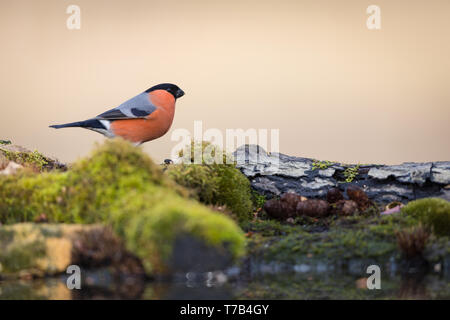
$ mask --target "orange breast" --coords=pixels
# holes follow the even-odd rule
[[[175,99],[171,94],[164,90],[155,90],[149,94],[149,99],[153,105],[154,105],[158,108],[145,119],[132,119],[116,120],[111,123],[111,129],[115,135],[136,143],[140,143],[156,139],[165,134],[170,128],[173,121],[175,106]]]
[[[148,94],[150,102],[154,105],[165,109],[168,111],[174,111],[175,104],[175,100],[174,96],[165,90],[154,90]]]

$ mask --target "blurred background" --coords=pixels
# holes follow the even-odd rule
[[[114,107],[155,84],[168,81],[179,85],[187,94],[178,101],[172,129],[185,128],[193,132],[193,120],[203,120],[203,129],[250,128],[280,129],[280,151],[286,154],[353,163],[399,163],[405,161],[450,160],[450,18],[450,1],[400,0],[395,1],[373,0],[297,0],[293,1],[259,0],[189,0],[114,0],[0,0],[0,137],[67,162],[88,154],[94,143],[106,139],[97,133],[82,129],[53,130],[47,125],[87,119]],[[157,161],[167,158],[176,142],[170,140],[171,130],[165,137],[145,144],[144,149]],[[68,30],[66,8],[73,3],[81,8],[81,30]],[[381,30],[369,30],[366,25],[368,6],[374,4],[381,7]]]

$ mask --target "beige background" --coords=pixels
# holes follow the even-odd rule
[[[153,85],[162,82],[175,82],[188,93],[178,102],[173,128],[186,128],[193,131],[193,120],[203,120],[204,128],[280,128],[280,150],[286,154],[349,162],[396,163],[406,161],[450,160],[449,138],[450,134],[450,1],[373,0],[233,1],[200,0],[196,1],[84,0],[0,0],[0,137],[57,157],[63,161],[71,161],[88,153],[95,142],[105,139],[97,133],[81,129],[52,130],[47,125],[87,119],[115,106]],[[170,132],[165,137],[144,145],[145,150],[158,161],[168,156],[175,142],[170,141]],[[66,7],[74,3],[81,7],[82,30],[72,32],[66,28]],[[373,3],[381,7],[382,28],[379,32],[366,29],[366,8]]]

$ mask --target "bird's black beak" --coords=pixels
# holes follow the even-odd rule
[[[185,94],[183,90],[179,89],[178,89],[176,93],[176,98],[180,98],[181,97]]]

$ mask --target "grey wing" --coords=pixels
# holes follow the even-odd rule
[[[148,93],[144,92],[126,101],[115,108],[98,115],[95,119],[106,120],[130,119],[141,118],[145,118],[157,109],[157,107],[151,103],[148,97]]]

